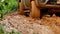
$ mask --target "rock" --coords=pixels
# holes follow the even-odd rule
[[[53,13],[52,17],[56,17],[55,13],[54,15]]]
[[[46,15],[43,17],[50,17],[50,15]]]
[[[56,20],[56,24],[59,25],[60,25],[60,18],[57,18]]]

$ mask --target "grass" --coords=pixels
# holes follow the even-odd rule
[[[0,34],[20,34],[20,32],[16,32],[15,30],[11,30],[10,32],[7,32],[5,27],[4,26],[0,26]]]
[[[36,34],[34,31],[33,34]]]

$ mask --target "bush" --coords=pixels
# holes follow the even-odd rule
[[[0,0],[0,14],[1,14],[0,18],[2,18],[4,14],[10,13],[11,11],[17,9],[18,7],[18,0]]]

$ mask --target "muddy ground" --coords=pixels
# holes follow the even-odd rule
[[[0,24],[4,25],[5,27],[6,25],[6,31],[11,31],[9,30],[13,29],[17,31],[20,31],[21,34],[60,34],[60,17],[53,15],[52,17],[48,16],[45,16],[41,19],[36,19],[24,16],[25,15],[21,15],[11,14],[7,14],[9,15],[5,15],[2,21],[0,21]]]

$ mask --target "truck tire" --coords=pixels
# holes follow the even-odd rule
[[[31,4],[31,8],[30,17],[37,18],[41,17],[40,16],[40,9],[36,7],[36,5],[34,1],[32,1]]]
[[[36,4],[36,6],[40,7],[40,6],[45,4],[49,1],[47,0],[34,0]]]
[[[21,0],[22,5],[23,3],[24,9],[29,9],[30,7],[30,0]]]
[[[21,15],[25,14],[24,10],[26,9],[30,9],[30,0],[17,0],[19,1],[18,6],[18,14],[22,14]]]

